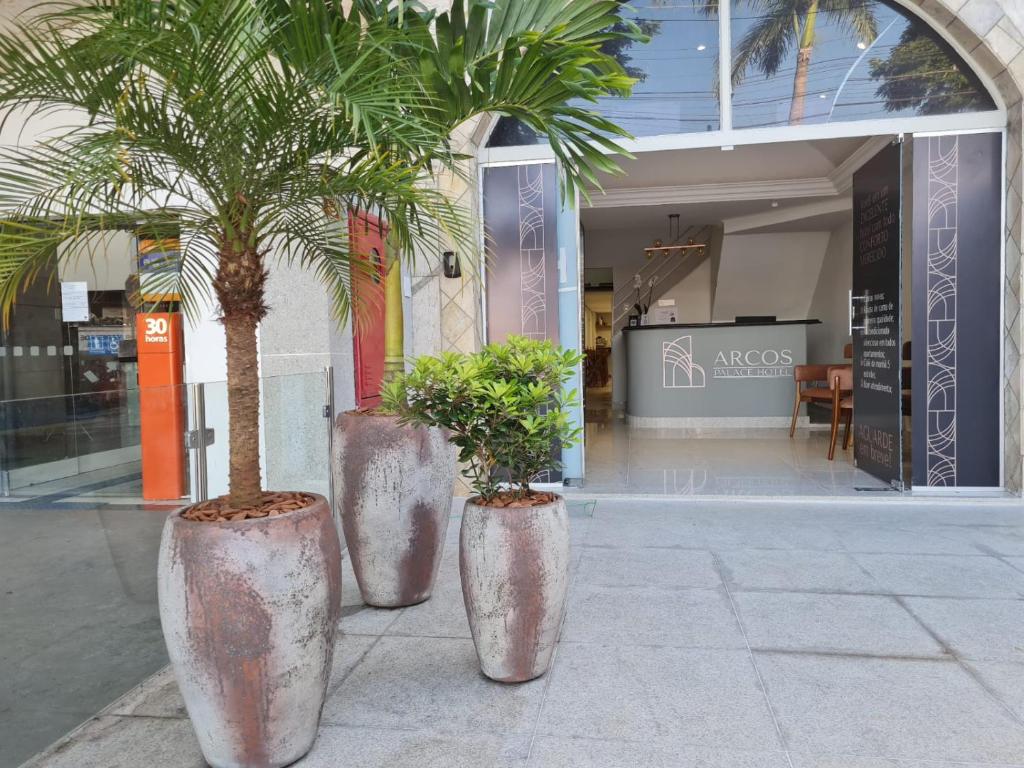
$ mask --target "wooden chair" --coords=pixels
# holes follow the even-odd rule
[[[853,414],[853,370],[851,365],[829,367],[827,374],[829,380],[832,406],[831,429],[828,458],[831,462],[834,458],[840,420],[845,422],[843,445],[844,451],[849,447],[851,434],[851,426]]]
[[[831,367],[839,367],[835,364],[821,365],[803,365],[794,367],[795,392],[795,400],[789,436],[793,438],[801,404],[813,402],[832,403],[832,394],[828,372]],[[853,356],[853,343],[844,344],[843,354],[844,358],[850,360]]]
[[[821,386],[829,381],[828,372],[832,365],[799,365],[794,367],[795,393],[795,400],[789,435],[791,439],[794,435],[801,404],[813,402],[831,402],[832,394],[828,386]]]

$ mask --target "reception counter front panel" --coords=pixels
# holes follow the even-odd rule
[[[627,377],[626,414],[631,425],[644,427],[727,427],[788,426],[792,411],[794,394],[793,366],[806,363],[807,325],[818,321],[791,321],[759,325],[726,323],[720,324],[648,326],[624,329]]]

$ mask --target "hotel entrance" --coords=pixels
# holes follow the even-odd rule
[[[640,3],[635,16],[652,40],[622,53],[621,62],[639,81],[631,97],[600,104],[602,111],[634,134],[619,174],[599,173],[595,186],[564,205],[558,193],[557,161],[541,139],[509,117],[496,121],[482,157],[483,209],[491,265],[485,277],[488,340],[516,332],[577,347],[587,354],[579,378],[585,438],[583,456],[563,455],[563,482],[591,492],[668,495],[845,496],[938,493],[998,494],[1004,489],[1004,388],[1005,112],[954,44],[899,4],[859,1],[824,18],[796,20],[812,41],[799,52],[783,39],[773,58],[754,44],[773,28],[771,8],[738,0],[710,11],[703,3]],[[922,71],[907,57],[927,53],[932,70]]]

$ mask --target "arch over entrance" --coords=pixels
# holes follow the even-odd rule
[[[637,137],[849,122],[1002,111],[993,95],[994,87],[968,65],[952,43],[918,16],[888,0],[735,0],[722,4],[717,0],[689,0],[667,4],[661,0],[639,0],[622,13],[650,37],[648,43],[617,44],[611,52],[637,81],[630,98],[608,97],[591,106]],[[487,142],[489,147],[542,143],[544,139],[518,120],[504,116],[497,122]]]

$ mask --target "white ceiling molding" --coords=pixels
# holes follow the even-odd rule
[[[700,203],[707,202],[727,202],[739,199],[752,200],[835,196],[837,191],[834,185],[827,177],[801,179],[715,183],[690,185],[611,189],[602,193],[592,192],[589,208],[609,208],[627,206]]]
[[[893,136],[875,136],[866,141],[831,172],[829,173],[828,178],[835,188],[837,193],[845,192],[852,187],[852,177],[855,172],[893,140]]]
[[[766,212],[731,218],[723,220],[723,226],[725,234],[733,234],[763,227],[824,215],[852,210],[852,200],[848,197],[839,197],[834,199],[783,208],[773,209]]]

